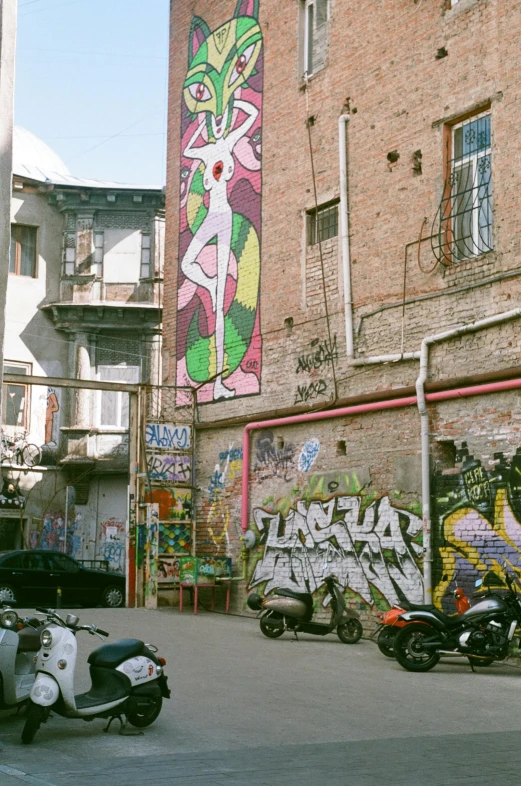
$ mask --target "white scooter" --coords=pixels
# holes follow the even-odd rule
[[[113,718],[118,718],[121,725],[120,733],[125,733],[125,717],[132,726],[143,728],[150,725],[158,716],[162,707],[162,699],[171,697],[163,669],[166,661],[156,655],[157,648],[136,639],[125,639],[100,647],[89,654],[91,689],[85,693],[74,696],[74,678],[77,650],[76,632],[84,630],[101,638],[110,635],[94,625],[79,625],[79,617],[69,613],[64,621],[53,609],[36,609],[46,614],[48,623],[41,635],[41,648],[38,654],[36,666],[36,678],[30,694],[30,700],[21,741],[27,745],[32,741],[42,722],[46,722],[51,710],[64,717],[82,719],[88,721],[98,718],[110,718],[107,731]]]
[[[0,709],[4,710],[18,707],[28,701],[35,677],[35,665],[34,656],[40,647],[40,621],[34,617],[20,619],[16,611],[10,608],[4,608],[0,613]]]

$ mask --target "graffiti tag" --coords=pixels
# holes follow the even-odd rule
[[[263,480],[270,477],[282,477],[286,480],[289,480],[291,471],[295,468],[295,455],[296,449],[294,444],[290,443],[277,442],[272,431],[267,431],[262,433],[258,438],[256,448],[256,459],[255,470]]]
[[[313,370],[317,370],[327,365],[331,364],[338,359],[337,339],[336,334],[330,343],[328,340],[320,342],[318,337],[311,341],[311,351],[301,354],[298,359],[296,373],[308,373]]]
[[[190,483],[192,471],[191,462],[191,457],[187,455],[171,455],[148,453],[147,460],[148,473],[151,480]]]
[[[320,443],[318,439],[309,439],[304,445],[301,451],[298,462],[298,468],[300,472],[308,472],[313,465],[318,455],[320,448]]]
[[[191,447],[191,428],[187,425],[176,425],[172,423],[147,423],[145,432],[146,444],[147,448],[158,448],[176,450],[183,450]]]
[[[321,395],[327,395],[327,382],[323,379],[321,379],[316,382],[312,382],[306,385],[297,386],[297,390],[295,396],[294,404],[304,403],[317,398]]]

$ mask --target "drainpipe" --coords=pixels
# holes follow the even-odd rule
[[[423,339],[420,354],[420,371],[416,382],[417,404],[420,416],[421,440],[422,509],[423,525],[424,571],[424,595],[426,604],[432,603],[432,550],[430,500],[431,489],[430,484],[429,418],[426,404],[428,400],[433,400],[433,394],[425,396],[425,385],[428,374],[429,347],[444,340],[480,330],[487,327],[515,319],[521,316],[521,307],[513,310],[445,331]],[[486,385],[481,387],[488,388]]]
[[[353,326],[353,310],[351,282],[349,230],[348,191],[347,178],[347,148],[346,141],[347,127],[350,120],[350,115],[346,113],[341,115],[338,120],[339,148],[340,192],[340,227],[342,258],[344,297],[346,348],[348,361],[352,360],[354,355]]]

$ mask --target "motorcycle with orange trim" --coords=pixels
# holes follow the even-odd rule
[[[404,627],[412,623],[400,618],[406,611],[431,611],[437,608],[433,605],[421,605],[403,602],[401,606],[395,605],[389,610],[385,612],[378,612],[377,616],[380,621],[380,625],[374,635],[378,634],[376,641],[378,648],[383,655],[389,658],[394,658],[394,640],[398,632]],[[455,599],[457,614],[461,615],[471,607],[470,602],[463,589],[457,587],[453,594]]]

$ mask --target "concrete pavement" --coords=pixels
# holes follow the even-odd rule
[[[180,613],[174,610],[151,611],[94,609],[80,611],[82,622],[94,622],[111,632],[111,640],[132,635],[156,644],[165,658],[173,699],[165,702],[159,719],[140,736],[120,737],[113,726],[108,735],[102,732],[104,721],[82,722],[53,717],[40,730],[32,746],[22,747],[19,741],[23,718],[0,718],[0,786],[31,783],[35,786],[171,784],[178,786],[280,786],[316,786],[374,786],[379,783],[400,786],[437,786],[517,784],[521,767],[521,671],[510,666],[494,666],[473,674],[464,662],[443,663],[427,674],[410,674],[379,654],[374,643],[365,640],[354,646],[344,645],[335,637],[268,640],[260,634],[257,621],[221,615]],[[101,643],[84,633],[79,640],[78,692],[88,688],[87,653]]]

